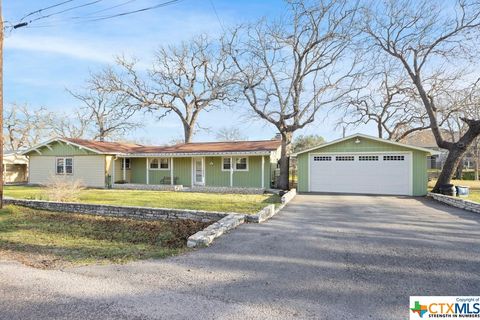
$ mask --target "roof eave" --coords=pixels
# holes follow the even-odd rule
[[[334,141],[311,148],[292,154],[292,156],[297,156],[300,154],[308,153],[314,150],[324,148],[328,146],[342,142],[353,138],[360,137],[381,142],[388,144],[395,145],[402,147],[420,151],[427,153],[431,155],[437,155],[441,153],[437,151],[431,150],[426,148],[418,147],[400,143],[379,138],[363,134],[358,133],[346,137],[334,140]]]
[[[118,154],[118,156],[127,157],[190,157],[213,156],[232,156],[236,155],[253,156],[269,156],[273,150],[267,150],[263,151],[249,151],[227,152],[194,152],[182,153],[178,152],[174,153],[175,152],[151,153],[132,153]]]

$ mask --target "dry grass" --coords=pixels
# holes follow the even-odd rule
[[[209,223],[203,223],[186,220],[172,221],[145,221],[65,213],[50,212],[13,206],[8,206],[0,211],[0,257],[7,257],[37,268],[59,268],[68,266],[95,263],[120,263],[139,259],[160,258],[177,254],[186,250],[186,241],[189,236],[206,227]]]
[[[73,180],[67,179],[63,177],[52,177],[48,182],[44,189],[44,191],[46,198],[52,201],[63,202],[73,202],[78,201],[81,191],[85,189],[83,182],[79,180]]]

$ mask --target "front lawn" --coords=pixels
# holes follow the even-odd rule
[[[451,184],[457,185],[466,186],[470,187],[470,193],[469,197],[465,198],[465,199],[473,201],[478,202],[480,203],[480,181],[470,180],[452,180]],[[436,182],[437,181],[433,180],[429,182],[429,189],[433,188]]]
[[[8,206],[0,211],[0,257],[5,257],[17,260],[31,266],[42,268],[56,268],[71,265],[94,263],[124,262],[138,259],[159,258],[174,255],[186,250],[186,243],[189,236],[206,227],[209,224],[185,220],[173,221],[143,221],[66,213],[57,213],[12,206]]]
[[[280,200],[279,196],[270,194],[258,195],[222,194],[204,193],[182,192],[151,191],[143,190],[122,190],[100,189],[85,189],[80,192],[79,201],[85,203],[132,206],[160,207],[165,208],[186,209],[229,212],[248,213],[246,214],[256,213],[270,203],[278,204]],[[48,200],[45,195],[43,188],[35,186],[5,186],[4,196],[22,199],[35,199]]]

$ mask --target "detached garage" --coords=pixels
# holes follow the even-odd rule
[[[356,134],[314,148],[297,153],[298,177],[298,192],[305,192],[372,194],[422,196],[427,194],[428,173],[427,168],[427,157],[437,152],[428,149],[407,145],[360,134]]]

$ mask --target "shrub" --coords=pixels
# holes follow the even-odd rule
[[[78,200],[81,191],[85,189],[83,182],[80,180],[72,180],[62,177],[52,177],[46,185],[45,188],[45,194],[49,201],[68,202],[73,202]]]

